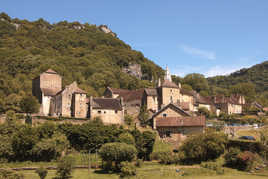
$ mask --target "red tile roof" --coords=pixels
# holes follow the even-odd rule
[[[194,126],[205,126],[205,117],[203,116],[198,116],[196,117],[166,117],[156,118],[156,127],[173,127]]]
[[[182,88],[180,91],[183,95],[195,96],[194,95],[194,91],[189,91]]]

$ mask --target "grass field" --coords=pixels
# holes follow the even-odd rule
[[[268,170],[253,174],[245,172],[241,172],[233,169],[225,168],[225,171],[223,175],[218,175],[215,171],[203,168],[199,168],[199,166],[185,166],[165,165],[161,165],[155,162],[149,162],[145,163],[143,167],[137,169],[137,176],[130,178],[137,179],[173,179],[178,178],[197,179],[195,178],[202,179],[237,179],[237,178],[241,179],[245,178],[256,179],[261,179],[268,178]],[[73,173],[73,178],[82,179],[118,179],[120,175],[116,174],[110,174],[104,173],[100,170],[91,170],[89,173],[87,169],[76,169]],[[33,171],[19,171],[23,173],[26,179],[39,179],[38,175]],[[55,170],[50,170],[46,179],[52,179],[55,175]],[[176,172],[176,169],[180,169],[180,172]],[[184,176],[181,175],[184,173]]]

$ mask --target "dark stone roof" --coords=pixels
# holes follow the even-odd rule
[[[58,90],[45,88],[42,88],[41,90],[45,97],[46,96],[55,96],[58,92]]]
[[[158,94],[157,95],[157,90],[154,88],[145,88],[145,93],[149,96],[157,96]]]
[[[194,91],[189,91],[182,88],[180,91],[183,95],[195,96],[194,95]]]
[[[122,97],[124,101],[124,102],[128,102],[132,101],[139,100],[141,101],[144,91],[144,89],[133,90],[119,89],[114,88],[110,88],[110,90],[111,90],[113,94],[118,94],[120,98],[121,97]]]
[[[163,87],[174,88],[179,88],[176,84],[168,80],[164,80],[161,86]]]
[[[92,101],[93,104],[89,104],[92,105],[93,109],[105,109],[118,110],[122,110],[122,106],[119,99],[109,98],[93,98]]]
[[[199,127],[205,126],[205,117],[203,116],[197,116],[195,117],[164,117],[156,118],[156,127],[173,127],[194,126],[201,126]]]

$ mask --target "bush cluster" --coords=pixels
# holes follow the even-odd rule
[[[241,152],[240,149],[236,148],[230,148],[228,152],[226,153],[224,157],[225,159],[225,164],[226,166],[234,168],[245,171],[249,171],[252,169],[253,165],[257,158],[257,154],[255,154],[249,151],[245,151]]]

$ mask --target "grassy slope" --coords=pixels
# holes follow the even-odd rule
[[[193,179],[191,178],[206,179],[233,179],[237,178],[241,179],[246,178],[257,179],[268,178],[268,172],[263,172],[260,174],[252,174],[231,169],[225,169],[225,175],[218,175],[213,171],[208,169],[200,168],[184,168],[180,166],[169,165],[169,166],[150,162],[146,164],[141,168],[138,169],[137,176],[132,178],[143,179],[143,178],[150,179],[161,179],[186,178]],[[88,178],[95,179],[117,179],[120,177],[116,174],[104,174],[96,171],[95,173],[93,169],[89,174],[87,169],[76,169],[73,174],[73,178],[86,179],[90,179]],[[23,173],[27,179],[38,179],[38,176],[32,171],[25,171],[21,173]],[[51,179],[54,175],[56,171],[49,171],[48,175],[46,179]],[[186,172],[187,176],[181,176],[181,172],[176,172],[175,168],[176,169],[180,168],[185,174]]]

